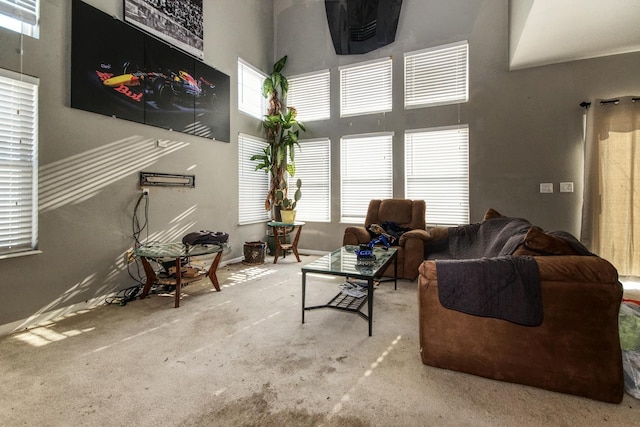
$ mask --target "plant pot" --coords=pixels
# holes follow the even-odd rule
[[[295,221],[296,211],[294,210],[281,210],[281,214],[282,222],[288,224],[293,224]]]
[[[267,244],[261,241],[257,241],[253,242],[244,242],[244,264],[263,264],[265,260],[265,256]]]

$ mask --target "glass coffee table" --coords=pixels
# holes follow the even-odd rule
[[[394,281],[394,289],[397,289],[397,249],[393,248],[385,249],[381,247],[373,247],[374,260],[363,265],[358,260],[355,251],[360,247],[348,245],[337,249],[332,252],[301,268],[302,274],[302,323],[305,324],[305,311],[323,308],[329,308],[356,313],[369,322],[369,336],[372,335],[373,302],[374,282]],[[306,277],[307,273],[331,275],[366,281],[367,291],[365,295],[357,297],[346,294],[341,291],[326,304],[306,307],[305,303],[306,293]],[[394,264],[394,277],[381,279],[382,273],[393,260]],[[368,310],[366,315],[359,310],[368,301]]]

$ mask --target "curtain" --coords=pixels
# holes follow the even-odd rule
[[[620,276],[640,276],[640,98],[627,97],[612,101],[595,101],[587,111],[585,142],[585,150],[584,185],[581,240],[590,250],[611,262],[618,270]]]

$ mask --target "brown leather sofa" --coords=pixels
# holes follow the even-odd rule
[[[429,237],[426,228],[425,218],[426,210],[425,200],[394,199],[370,200],[364,226],[350,226],[345,229],[343,240],[343,245],[351,245],[368,244],[373,237],[368,230],[372,224],[382,224],[388,221],[396,224],[403,228],[411,229],[400,236],[397,246],[398,267],[397,278],[413,280],[418,276],[418,268],[424,259],[424,246]],[[390,277],[394,275],[392,263],[383,274]]]
[[[536,326],[526,326],[498,318],[474,315],[444,307],[439,298],[443,288],[438,279],[438,254],[428,254],[429,258],[420,265],[418,289],[419,311],[419,331],[422,362],[427,365],[468,373],[498,380],[522,384],[618,404],[623,398],[624,389],[620,342],[618,332],[618,315],[623,291],[616,269],[607,261],[595,255],[587,256],[563,253],[568,248],[553,244],[554,237],[532,226],[511,256],[532,256],[539,269],[542,307],[542,322]],[[432,234],[440,243],[431,241],[429,245],[443,249],[448,234],[446,229],[434,229]]]

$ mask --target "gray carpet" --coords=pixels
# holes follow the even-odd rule
[[[424,366],[419,358],[416,282],[400,281],[396,292],[390,284],[382,284],[375,294],[373,336],[368,338],[366,321],[356,315],[327,309],[306,312],[306,324],[301,324],[301,265],[317,257],[303,255],[301,264],[289,256],[274,266],[270,256],[264,265],[237,264],[220,267],[219,276],[223,292],[215,293],[208,279],[185,287],[180,309],[173,308],[173,297],[156,294],[124,305],[108,305],[0,339],[0,425],[77,426],[481,426],[623,426],[638,425],[640,402],[627,395],[619,406]],[[340,280],[321,276],[308,277],[308,304],[323,303],[337,291]]]

